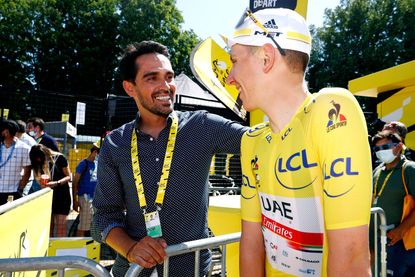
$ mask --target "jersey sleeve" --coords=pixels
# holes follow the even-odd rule
[[[241,145],[241,159],[242,177],[241,200],[241,214],[242,220],[254,222],[261,222],[261,209],[260,205],[258,192],[252,166],[255,164],[254,159],[253,150],[254,148],[253,139],[244,134],[242,138]]]
[[[322,170],[323,192],[323,205],[326,228],[331,229],[348,228],[368,224],[370,219],[372,182],[371,157],[367,129],[365,119],[358,103],[351,93],[343,89],[331,89],[318,93],[316,104],[316,112],[313,117],[313,133],[312,137]]]

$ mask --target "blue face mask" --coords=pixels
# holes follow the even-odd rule
[[[36,133],[33,129],[32,131],[29,131],[28,134],[33,137],[35,137]]]

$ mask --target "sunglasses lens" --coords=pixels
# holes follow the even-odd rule
[[[387,150],[392,148],[397,145],[395,144],[397,143],[387,143],[389,144],[385,144],[378,146],[374,146],[373,149],[375,152],[383,150]]]

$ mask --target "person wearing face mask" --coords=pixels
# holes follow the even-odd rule
[[[381,163],[373,172],[373,195],[372,206],[381,208],[385,211],[386,217],[386,221],[390,229],[387,234],[388,239],[387,250],[387,266],[388,272],[393,272],[394,277],[407,276],[408,271],[415,265],[415,249],[411,250],[406,250],[402,239],[405,232],[415,225],[415,210],[410,213],[408,217],[401,222],[403,207],[403,202],[406,192],[404,185],[404,180],[409,194],[415,196],[415,162],[407,160],[403,153],[405,146],[400,136],[392,130],[384,130],[375,135],[372,140],[373,150]]]
[[[42,118],[36,117],[32,117],[34,118],[30,118],[27,122],[27,128],[28,134],[34,138],[38,144],[41,144],[47,147],[53,151],[59,152],[59,150],[57,142],[55,138],[47,134],[44,129],[45,125],[45,123]]]
[[[93,213],[92,200],[97,182],[97,162],[100,149],[100,140],[92,145],[89,156],[78,164],[76,168],[76,172],[73,178],[72,192],[73,198],[73,210],[79,213],[79,223],[77,231],[77,236],[90,236],[90,229]]]

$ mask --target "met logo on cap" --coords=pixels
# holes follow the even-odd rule
[[[271,8],[285,8],[293,10],[295,10],[297,6],[297,0],[250,0],[250,10],[253,12],[264,9]]]

